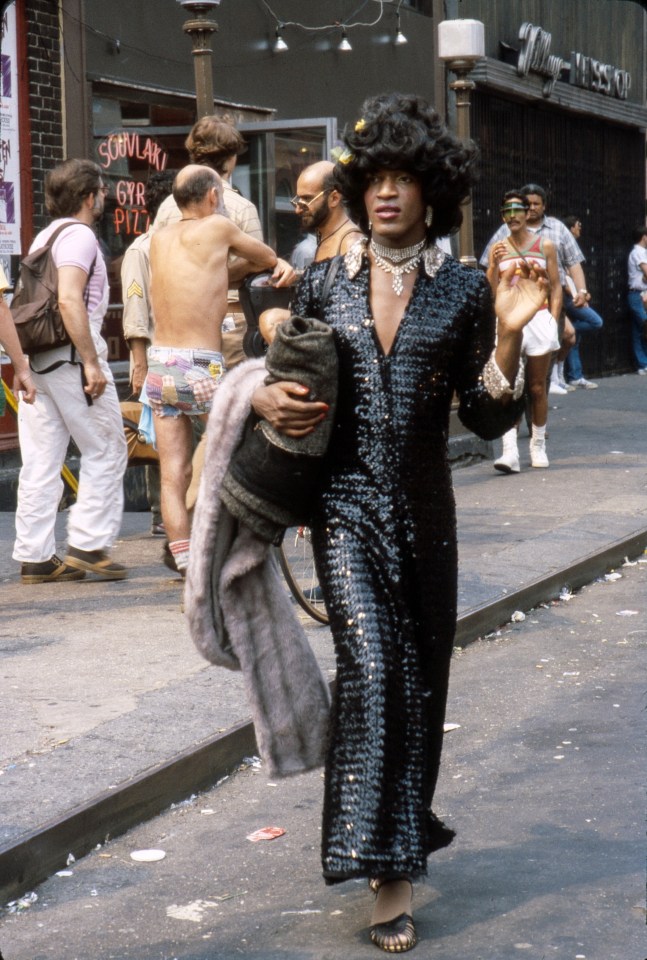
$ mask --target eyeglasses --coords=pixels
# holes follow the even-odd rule
[[[510,204],[502,207],[501,212],[503,219],[508,219],[515,216],[518,213],[522,213],[526,214],[528,212],[528,208],[520,204]]]
[[[300,206],[309,209],[313,203],[327,192],[326,190],[322,190],[315,196],[309,199],[296,195],[289,201],[296,211]]]

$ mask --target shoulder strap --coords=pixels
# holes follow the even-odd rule
[[[324,310],[330,295],[333,284],[341,266],[343,259],[343,255],[337,255],[331,259],[323,283],[319,307],[319,319],[323,319]]]
[[[351,224],[346,230],[342,232],[340,236],[338,241],[338,245],[337,249],[339,254],[343,242],[346,237],[353,233],[362,233],[354,224]]]
[[[51,248],[58,237],[63,231],[70,227],[74,226],[75,224],[71,222],[67,222],[62,224],[55,230],[52,233],[46,242],[40,249]]]

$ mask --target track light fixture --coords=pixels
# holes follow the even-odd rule
[[[275,35],[275,39],[272,48],[275,53],[281,53],[286,51],[289,49],[287,44],[283,38],[282,33],[282,25],[278,24],[276,28]]]
[[[348,39],[346,28],[342,26],[342,33],[341,40],[338,46],[338,51],[343,52],[347,52],[352,51],[352,47]]]
[[[394,40],[394,45],[398,46],[400,45],[404,45],[408,43],[407,37],[403,33],[401,29],[400,16],[399,11],[396,15],[396,34]]]

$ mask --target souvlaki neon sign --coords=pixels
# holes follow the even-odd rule
[[[527,76],[530,71],[546,78],[542,91],[544,97],[550,97],[557,81],[564,70],[569,70],[568,83],[611,97],[626,101],[631,85],[631,75],[626,71],[578,52],[571,52],[570,63],[557,56],[550,53],[552,38],[551,34],[539,27],[527,22],[521,25],[519,32],[519,39],[521,43],[517,64],[518,75]]]

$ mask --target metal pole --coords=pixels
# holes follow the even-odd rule
[[[196,95],[196,109],[197,119],[214,113],[214,103],[212,65],[211,35],[218,31],[218,24],[212,20],[208,20],[199,2],[195,2],[193,10],[196,14],[196,19],[186,21],[183,25],[183,30],[192,38]]]
[[[448,68],[456,74],[457,79],[448,85],[455,92],[456,102],[456,133],[459,139],[466,141],[471,139],[470,104],[471,91],[475,89],[475,83],[467,78],[473,67],[473,62],[465,60],[457,60],[448,62]],[[469,200],[462,206],[463,219],[459,232],[459,241],[460,261],[466,265],[476,268],[477,264],[474,251],[472,200],[470,195]]]

